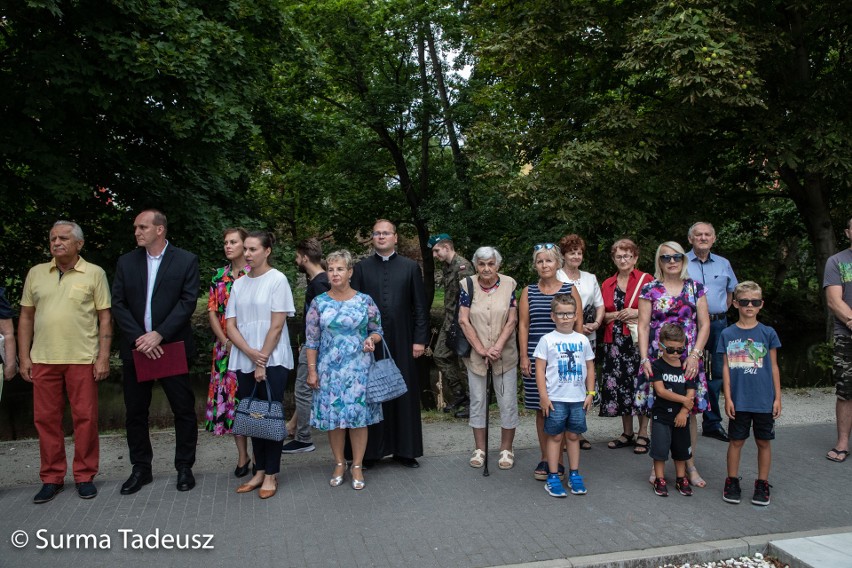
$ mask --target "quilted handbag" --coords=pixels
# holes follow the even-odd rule
[[[369,370],[365,398],[368,403],[380,403],[389,401],[399,397],[408,391],[401,372],[393,360],[385,341],[382,341],[384,358],[380,360],[375,360],[375,356],[371,353],[373,360]]]
[[[458,356],[464,358],[470,356],[472,348],[463,331],[459,322],[459,305],[457,300],[454,317],[446,337],[446,346]],[[471,277],[466,277],[467,286],[472,305],[473,297],[473,286]]]
[[[242,399],[238,405],[232,430],[232,434],[277,441],[282,441],[286,435],[286,430],[283,406],[282,401],[272,401],[271,390],[267,381],[262,381],[266,385],[267,395],[267,400],[256,398],[257,382],[255,385],[250,396]]]

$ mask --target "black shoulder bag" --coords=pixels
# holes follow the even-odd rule
[[[459,323],[459,313],[460,307],[459,298],[456,305],[454,318],[446,337],[446,346],[460,357],[464,358],[470,356],[472,348],[463,331]],[[472,305],[474,293],[472,279],[469,275],[466,279],[468,292]]]

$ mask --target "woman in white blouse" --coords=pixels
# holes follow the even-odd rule
[[[563,267],[558,271],[556,276],[559,281],[573,284],[581,297],[583,309],[583,330],[589,341],[593,351],[595,350],[597,331],[603,323],[605,311],[604,303],[599,283],[595,275],[579,269],[583,261],[586,245],[584,240],[577,234],[570,234],[563,237],[559,242],[560,251],[564,260]],[[588,450],[592,448],[591,443],[581,435],[580,443],[581,449]]]
[[[229,369],[237,373],[239,399],[249,396],[257,384],[257,398],[267,399],[267,389],[263,382],[268,384],[273,400],[282,402],[287,378],[294,361],[286,325],[286,317],[296,314],[291,290],[286,276],[269,264],[274,238],[266,231],[256,231],[248,234],[244,242],[246,261],[251,268],[249,274],[234,282],[226,312],[227,331],[234,348],[230,354]],[[259,496],[263,500],[276,494],[283,442],[252,437],[255,471],[251,479],[237,488],[237,493],[247,493],[259,488]]]

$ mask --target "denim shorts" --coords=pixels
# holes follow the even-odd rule
[[[583,402],[571,402],[551,401],[553,408],[545,419],[544,426],[544,432],[549,435],[556,436],[566,431],[577,434],[582,434],[587,430],[586,419],[586,412],[583,408]]]

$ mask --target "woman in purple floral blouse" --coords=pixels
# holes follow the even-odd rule
[[[653,404],[654,398],[648,378],[653,375],[651,363],[659,357],[659,333],[664,324],[673,323],[682,327],[687,336],[687,350],[681,355],[685,377],[697,381],[698,386],[689,422],[693,456],[686,462],[691,484],[702,488],[707,484],[699,475],[694,463],[694,456],[697,434],[695,415],[707,409],[706,394],[707,388],[703,360],[703,351],[709,336],[710,324],[708,307],[703,285],[689,278],[685,252],[679,243],[668,241],[658,247],[655,258],[655,280],[644,286],[640,294],[638,323],[640,364],[635,401],[636,406],[646,414]]]

